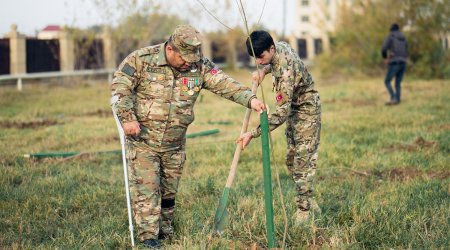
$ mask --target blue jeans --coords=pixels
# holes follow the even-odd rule
[[[400,102],[401,87],[401,83],[405,69],[406,69],[406,63],[404,62],[392,62],[388,64],[388,68],[387,73],[385,79],[385,85],[388,91],[390,96],[390,100],[396,102]],[[393,89],[392,90],[391,81],[395,75],[395,93]]]

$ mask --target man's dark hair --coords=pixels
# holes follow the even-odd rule
[[[391,31],[398,31],[399,29],[399,25],[395,23],[391,25],[390,30]]]
[[[259,30],[258,31],[254,31],[251,33],[249,38],[247,38],[246,43],[248,54],[251,56],[253,56],[252,48],[250,42],[250,38],[252,43],[254,52],[256,57],[259,57],[264,51],[269,50],[272,45],[274,45],[274,43],[273,39],[269,33],[265,31]]]
[[[171,35],[168,40],[168,45],[170,45],[175,52],[179,52],[179,49],[174,45],[173,40],[173,35]]]

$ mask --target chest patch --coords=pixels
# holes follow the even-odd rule
[[[148,67],[147,70],[148,72],[155,73],[164,73],[164,69],[163,68],[155,67]]]

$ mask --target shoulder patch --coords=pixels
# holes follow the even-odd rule
[[[134,76],[132,75],[137,71],[134,68],[127,63],[124,63],[126,64],[122,67],[121,71],[126,74],[130,76]]]
[[[217,74],[219,70],[219,68],[215,67],[214,68],[210,70],[210,73],[213,75]]]
[[[280,91],[279,90],[276,94],[275,98],[276,100],[276,105],[278,106],[282,105],[287,102],[288,99],[286,94],[284,92]]]

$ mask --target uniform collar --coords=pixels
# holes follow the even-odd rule
[[[276,66],[279,64],[279,53],[277,49],[275,49],[275,52],[271,60],[270,64],[275,67]]]
[[[166,58],[165,47],[167,43],[167,42],[160,44],[157,63],[158,66],[164,66],[168,65],[167,59]]]

